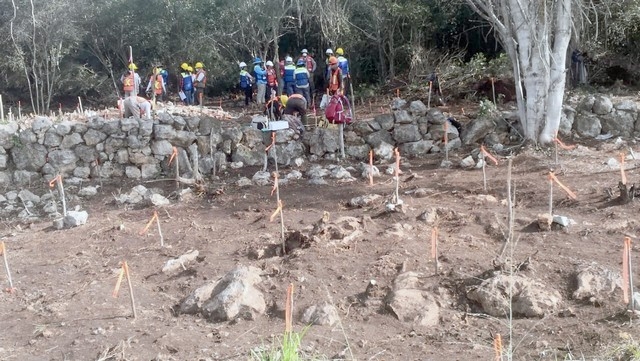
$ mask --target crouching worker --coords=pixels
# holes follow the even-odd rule
[[[282,113],[284,109],[284,105],[288,98],[286,95],[278,96],[273,95],[273,92],[271,99],[266,103],[264,112],[262,113],[270,120],[282,120]]]
[[[303,95],[295,93],[291,95],[286,100],[281,99],[285,108],[283,114],[290,116],[284,118],[289,121],[290,128],[298,130],[301,135],[304,133],[304,124],[306,124],[307,120],[306,112],[307,108],[307,102]],[[299,114],[300,120],[295,116]]]
[[[142,97],[136,96],[131,96],[124,99],[123,103],[124,113],[125,118],[133,117],[137,119],[140,118],[147,119],[151,119],[151,114],[152,106],[151,102],[146,99]]]

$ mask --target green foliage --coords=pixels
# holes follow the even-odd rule
[[[255,361],[288,361],[311,360],[317,360],[317,358],[305,356],[300,350],[301,342],[309,328],[307,325],[300,333],[294,332],[285,332],[281,338],[273,340],[273,345],[269,347],[265,347],[254,350],[251,350],[251,359]]]

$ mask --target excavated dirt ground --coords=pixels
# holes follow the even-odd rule
[[[268,220],[276,205],[270,186],[239,188],[232,183],[241,176],[251,177],[259,167],[232,170],[206,185],[209,189],[159,210],[166,247],[161,249],[155,227],[142,237],[138,233],[153,213],[153,208],[129,208],[115,204],[113,194],[129,191],[137,182],[120,182],[106,185],[95,198],[81,205],[91,214],[87,225],[68,230],[54,230],[49,219],[28,224],[6,219],[0,226],[17,292],[0,292],[0,360],[248,360],[251,349],[275,343],[284,330],[284,308],[287,285],[294,283],[294,315],[310,305],[328,300],[340,310],[341,327],[311,326],[303,338],[302,351],[310,359],[405,360],[486,360],[494,357],[493,336],[499,332],[507,344],[509,321],[487,317],[465,298],[465,286],[495,267],[493,263],[503,245],[507,210],[502,201],[506,198],[506,161],[487,167],[488,191],[483,191],[481,170],[462,170],[456,164],[468,153],[469,149],[452,153],[453,169],[439,168],[443,155],[429,155],[419,159],[403,159],[400,191],[407,213],[384,213],[384,201],[365,208],[348,208],[347,201],[359,195],[378,194],[388,200],[394,189],[392,177],[384,174],[370,187],[366,179],[344,184],[329,179],[329,186],[312,186],[304,178],[281,187],[286,229],[306,232],[328,211],[332,220],[342,216],[369,217],[362,240],[346,245],[314,244],[284,257],[250,259],[251,249],[260,249],[279,242],[279,224]],[[572,300],[572,274],[576,263],[593,261],[617,272],[620,268],[624,235],[635,236],[638,228],[638,202],[620,206],[607,198],[605,188],[616,188],[621,173],[603,163],[619,154],[613,141],[582,143],[575,151],[561,151],[559,178],[579,196],[575,202],[556,189],[554,211],[576,221],[570,227],[543,232],[532,226],[537,214],[548,210],[547,172],[554,162],[550,151],[525,150],[513,157],[513,178],[517,189],[514,261],[531,260],[525,274],[561,291],[564,311],[538,319],[514,319],[511,328],[516,360],[607,359],[613,349],[638,336],[637,320],[631,326],[619,291],[615,297],[596,306]],[[439,325],[428,329],[401,322],[381,307],[367,307],[356,301],[371,279],[388,288],[400,268],[432,275],[435,271],[430,256],[431,227],[416,217],[433,208],[439,209],[441,273],[430,277],[451,295],[449,304],[443,305]],[[261,289],[268,303],[268,313],[257,320],[213,323],[196,316],[175,314],[174,309],[181,299],[208,280],[219,278],[238,264],[255,266],[265,270]],[[130,267],[138,317],[132,319],[127,284],[123,283],[119,298],[111,297],[121,263],[125,259]],[[178,274],[166,275],[160,272],[166,261],[196,248],[202,258]],[[158,182],[144,185],[161,187],[169,194],[176,189],[174,182]],[[627,178],[635,182],[640,174],[633,161],[628,164]],[[426,189],[426,197],[418,198],[403,193],[420,188]],[[495,196],[497,203],[483,199],[484,194]],[[295,322],[294,329],[301,332],[306,325]],[[2,271],[0,281],[6,286],[6,276]],[[33,192],[43,194],[44,186]],[[343,166],[359,164],[347,161]]]

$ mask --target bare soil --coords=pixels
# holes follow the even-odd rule
[[[341,216],[370,217],[364,240],[341,247],[315,243],[286,255],[257,260],[249,258],[250,250],[279,243],[280,224],[268,220],[276,205],[270,186],[239,188],[233,184],[240,176],[253,176],[258,166],[229,171],[207,184],[207,189],[159,210],[166,247],[162,249],[154,227],[144,236],[138,234],[154,212],[152,208],[130,208],[115,204],[112,194],[129,191],[136,183],[118,181],[104,186],[98,196],[81,204],[91,214],[87,225],[68,230],[54,230],[49,219],[28,224],[6,219],[0,226],[17,291],[0,293],[0,360],[248,360],[252,348],[273,344],[273,337],[283,334],[285,293],[288,285],[294,283],[294,315],[313,303],[331,302],[340,310],[341,326],[309,328],[301,344],[305,354],[318,359],[399,360],[486,360],[494,357],[493,338],[498,332],[506,342],[511,328],[517,360],[558,360],[569,356],[606,359],[608,349],[626,342],[628,335],[638,335],[637,325],[630,325],[620,296],[597,305],[572,300],[574,266],[580,262],[596,262],[612,270],[619,270],[624,235],[636,236],[638,203],[620,205],[607,198],[605,188],[616,188],[621,173],[603,163],[619,153],[612,141],[584,144],[572,151],[560,151],[561,168],[555,166],[551,150],[526,149],[513,157],[513,174],[516,190],[516,244],[512,257],[517,261],[531,260],[524,273],[560,291],[564,300],[562,311],[539,319],[515,319],[510,327],[507,319],[488,318],[464,296],[468,286],[478,283],[486,272],[493,270],[506,233],[506,161],[487,167],[488,191],[483,191],[481,170],[445,169],[439,167],[443,155],[430,155],[417,159],[403,159],[400,191],[406,207],[406,213],[385,213],[383,201],[368,208],[348,208],[347,201],[353,197],[375,193],[390,199],[394,188],[392,176],[382,175],[371,187],[365,179],[345,184],[330,180],[327,186],[310,186],[305,178],[281,187],[286,229],[305,233],[328,211],[332,220]],[[383,308],[367,306],[357,301],[371,279],[377,281],[383,289],[390,286],[399,269],[435,273],[430,254],[431,226],[416,217],[433,208],[440,209],[440,274],[430,278],[450,296],[443,306],[438,327],[422,328],[401,322]],[[262,289],[268,304],[268,313],[257,320],[212,323],[197,316],[175,314],[175,306],[196,287],[221,276],[238,264],[255,266],[264,270]],[[543,232],[533,225],[537,214],[548,211],[548,168],[555,167],[559,178],[579,196],[574,202],[556,188],[554,202],[555,213],[569,216],[576,224]],[[129,264],[139,318],[132,319],[126,282],[115,299],[112,295],[122,260]],[[178,274],[166,275],[160,272],[166,261],[197,248],[202,258]],[[144,185],[163,188],[168,195],[176,188],[171,181]],[[428,195],[420,199],[403,193],[423,187]],[[630,163],[627,178],[635,182],[640,172]],[[450,154],[455,164],[468,154],[469,149]],[[484,193],[496,197],[497,202],[483,200]],[[306,325],[296,322],[295,329],[301,332]],[[35,187],[35,193],[44,193],[44,185]],[[0,281],[6,286],[6,276],[0,272]],[[343,166],[359,164],[348,160]]]

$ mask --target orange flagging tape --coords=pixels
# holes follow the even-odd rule
[[[157,211],[154,211],[154,214],[146,225],[139,233],[139,235],[141,235],[145,234],[154,221],[158,219],[158,215]]]
[[[177,155],[177,149],[174,145],[172,152],[168,165],[171,165],[172,162]]]
[[[622,283],[623,295],[623,303],[628,304],[630,300],[629,289],[629,281],[630,269],[628,261],[629,261],[629,255],[631,247],[631,240],[628,236],[624,238],[623,255],[623,263],[622,261],[623,267],[622,273],[623,279]]]
[[[62,175],[58,175],[52,179],[49,183],[50,188],[51,187],[55,187],[53,186],[57,183],[56,182],[60,181],[60,182],[62,181],[61,176]]]
[[[278,174],[279,173],[273,172],[274,182],[271,193],[271,197],[277,189],[279,185]]]
[[[278,214],[282,211],[283,205],[281,201],[279,199],[277,209],[274,211],[270,217],[270,221],[273,222],[273,221]]]
[[[266,149],[265,147],[265,152],[269,152],[269,151],[275,144],[276,137],[275,132],[272,132],[271,135],[271,143]]]
[[[486,157],[490,159],[496,165],[498,165],[499,162],[498,161],[495,157],[484,148],[484,145],[481,145],[481,151],[485,156]]]
[[[563,184],[559,181],[553,173],[554,172],[550,172],[549,175],[549,180],[551,180],[555,182],[558,186],[566,192],[569,197],[575,200],[577,199],[577,198],[576,194]]]
[[[114,289],[112,293],[112,297],[115,298],[117,298],[122,281],[125,274],[125,263],[123,262],[121,267],[119,275]]]
[[[620,154],[620,162],[621,180],[623,185],[625,185],[627,184],[627,180],[625,172],[625,154],[626,153],[622,152]]]
[[[401,172],[400,169],[400,154],[398,148],[396,148],[398,147],[394,148],[394,152],[396,160],[395,172],[395,176],[398,177]]]
[[[285,314],[285,332],[291,332],[292,330],[292,313],[293,291],[293,285],[292,283],[288,286],[287,291],[286,297]]]
[[[434,260],[437,259],[437,255],[438,235],[438,231],[437,227],[434,227],[432,230],[432,257]]]
[[[576,148],[576,145],[573,145],[569,146],[564,144],[558,137],[554,138],[554,142],[558,144],[559,147],[565,150],[572,150]]]
[[[446,121],[445,122],[443,125],[444,131],[444,135],[443,135],[445,147],[447,146],[448,142],[448,133],[449,123],[450,122]]]
[[[373,185],[373,150],[370,150],[369,153],[369,184],[372,185]]]
[[[502,358],[502,352],[503,348],[501,335],[500,334],[496,334],[494,341],[495,359],[496,361],[500,361]]]

